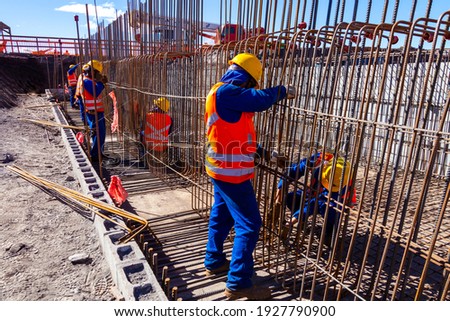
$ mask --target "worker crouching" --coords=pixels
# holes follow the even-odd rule
[[[341,157],[334,158],[332,154],[324,152],[313,153],[309,158],[304,158],[297,163],[290,165],[283,178],[279,181],[276,199],[276,203],[281,204],[283,191],[287,181],[294,183],[307,174],[303,188],[296,186],[293,191],[289,191],[286,196],[285,201],[286,205],[292,214],[292,218],[281,231],[286,234],[281,236],[286,238],[287,230],[299,222],[301,230],[308,217],[316,213],[320,214],[325,220],[325,236],[324,243],[329,246],[332,241],[332,237],[334,228],[338,224],[340,217],[340,212],[338,203],[353,206],[356,201],[356,193],[351,187],[351,181],[349,177],[351,165]]]
[[[168,154],[169,136],[172,130],[172,119],[168,113],[170,109],[170,102],[165,98],[161,97],[153,101],[153,109],[146,114],[144,134],[144,139],[146,150],[146,156],[147,164],[152,167],[163,167],[165,162],[167,164]]]

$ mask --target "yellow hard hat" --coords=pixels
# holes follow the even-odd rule
[[[153,103],[159,108],[165,112],[168,112],[170,108],[170,101],[165,98],[161,97],[159,98],[154,100]]]
[[[343,187],[348,183],[348,181],[350,170],[350,166],[349,162],[345,162],[345,161],[342,157],[338,157],[336,162],[334,160],[335,165],[335,169],[332,184],[330,187],[330,182],[333,166],[333,162],[328,163],[322,170],[322,178],[321,182],[324,187],[330,191],[334,192],[338,192],[340,186]],[[342,175],[343,175],[342,184],[341,183],[341,179]],[[344,170],[344,176],[343,172]]]
[[[260,61],[254,54],[248,53],[242,53],[237,55],[231,60],[229,62],[230,65],[235,64],[241,67],[242,68],[253,77],[258,84],[260,80],[262,75],[262,65]]]
[[[73,64],[72,63],[69,67],[70,70],[72,68],[76,65]]]
[[[91,66],[96,70],[101,73],[102,73],[103,69],[102,63],[97,60],[92,60],[88,62],[87,65]],[[84,70],[84,67],[83,68]]]

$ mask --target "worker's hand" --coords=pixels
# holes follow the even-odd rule
[[[101,80],[102,83],[105,84],[108,82],[108,79],[106,75],[102,75]]]
[[[280,153],[280,154],[275,150],[271,152],[270,162],[275,163],[278,167],[285,168],[288,162],[288,161],[287,157],[283,154]]]
[[[296,96],[296,90],[294,86],[290,85],[289,84],[286,88],[287,95],[287,99],[294,99]]]
[[[278,156],[276,162],[277,166],[281,168],[285,168],[288,164],[288,158],[284,155],[280,155],[282,156]]]

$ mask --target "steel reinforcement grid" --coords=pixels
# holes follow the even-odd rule
[[[356,191],[356,202],[328,199],[323,213],[314,205],[313,214],[301,225],[286,226],[292,215],[284,199],[280,206],[275,201],[278,181],[285,176],[286,168],[268,160],[261,159],[256,162],[256,174],[253,182],[263,221],[259,246],[255,254],[278,282],[302,299],[323,300],[448,300],[450,281],[450,222],[448,204],[450,193],[450,122],[449,107],[450,67],[448,42],[450,38],[450,11],[444,12],[436,19],[429,18],[429,10],[424,16],[406,21],[385,22],[386,11],[382,23],[356,22],[344,22],[337,7],[334,26],[314,27],[315,20],[309,21],[310,29],[296,22],[305,20],[305,14],[281,25],[287,27],[275,32],[275,27],[266,28],[266,33],[213,45],[191,44],[157,52],[151,50],[142,43],[140,54],[104,61],[104,72],[109,78],[108,89],[114,91],[117,101],[118,132],[108,134],[123,145],[139,144],[142,125],[154,99],[164,97],[170,100],[170,113],[174,122],[167,153],[153,154],[146,150],[147,163],[165,165],[149,167],[162,178],[168,177],[167,166],[189,184],[192,192],[192,209],[205,218],[212,204],[212,187],[204,170],[206,145],[204,113],[206,95],[228,67],[228,61],[238,53],[251,52],[259,57],[263,65],[262,88],[283,84],[296,86],[297,96],[294,100],[282,100],[272,108],[254,116],[258,142],[267,150],[284,156],[288,163],[295,163],[317,151],[326,152],[346,160],[350,167],[349,178],[339,178],[339,184]],[[327,241],[322,227],[331,207],[340,214],[334,225],[333,237]],[[294,181],[284,190],[284,194],[308,187],[308,177]],[[104,42],[125,38],[113,24],[117,34],[105,28],[102,38]],[[254,20],[241,22],[246,25],[258,26],[261,14],[253,10]],[[112,122],[114,113],[110,98],[106,98],[108,121]],[[132,8],[143,17],[154,9]],[[195,20],[199,13],[186,11],[186,19]],[[306,204],[304,192],[298,202]],[[130,28],[144,28],[142,24],[135,24]],[[178,15],[175,9],[168,14]]]

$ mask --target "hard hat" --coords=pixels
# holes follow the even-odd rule
[[[84,64],[82,68],[84,72],[85,71],[89,71],[91,68],[90,64]]]
[[[154,100],[153,103],[159,108],[165,112],[168,112],[170,108],[170,101],[165,98],[161,97],[159,98]]]
[[[349,162],[345,162],[342,157],[337,157],[337,161],[331,162],[324,166],[322,173],[322,178],[321,182],[324,187],[332,192],[338,192],[340,186],[343,187],[348,183],[348,181],[350,170],[350,166]],[[335,165],[335,169],[332,184],[330,187],[330,181],[333,168],[333,162]],[[341,178],[343,174],[342,183],[341,185]],[[344,175],[343,173],[344,170]]]
[[[92,66],[94,69],[101,73],[102,73],[103,69],[102,63],[97,60],[92,60],[87,63],[87,65],[88,65]]]
[[[230,65],[235,64],[241,67],[242,68],[253,77],[258,84],[260,80],[262,75],[262,65],[260,61],[255,55],[248,53],[242,53],[237,55],[231,60],[229,62]]]
[[[69,67],[70,70],[72,68],[76,65],[73,64],[72,63]]]

